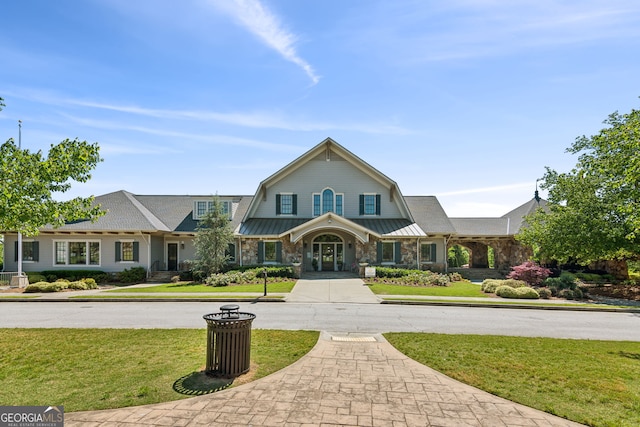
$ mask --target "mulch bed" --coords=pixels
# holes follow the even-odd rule
[[[632,301],[640,301],[640,285],[605,285],[603,286],[596,286],[588,288],[588,294],[591,295],[611,298],[631,300]]]

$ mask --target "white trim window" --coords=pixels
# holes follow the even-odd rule
[[[139,242],[132,240],[120,240],[115,243],[115,262],[129,263],[138,262],[139,260]]]
[[[39,261],[39,242],[35,240],[31,239],[22,240],[22,261],[25,263],[31,263]],[[14,251],[15,255],[14,260],[16,263],[18,260],[18,243],[16,240],[14,243]]]
[[[391,264],[395,262],[395,255],[394,251],[395,247],[395,242],[382,242],[381,249],[381,261],[383,264],[387,263]]]
[[[53,242],[54,248],[53,254],[54,258],[54,265],[67,265],[72,266],[76,265],[85,266],[89,265],[94,266],[99,266],[101,262],[100,240],[57,240]]]
[[[436,251],[437,247],[435,243],[431,242],[425,242],[421,243],[420,254],[421,263],[435,263],[437,254]]]
[[[193,214],[192,216],[194,220],[199,220],[203,217],[209,212],[213,210],[214,202],[210,200],[200,200],[194,202]],[[223,209],[223,214],[228,215],[231,220],[232,215],[231,208],[233,204],[229,201],[220,201],[222,205]]]
[[[280,193],[276,195],[276,215],[297,215],[297,195],[293,193]]]
[[[313,205],[312,208],[313,216],[319,216],[328,212],[332,212],[343,217],[344,213],[344,193],[337,193],[331,188],[326,188],[320,193],[312,193],[312,201]]]
[[[371,193],[365,193],[360,195],[359,200],[359,214],[367,216],[379,216],[381,213],[381,197],[379,194]]]

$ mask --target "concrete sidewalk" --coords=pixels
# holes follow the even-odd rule
[[[320,339],[311,352],[289,367],[254,382],[211,394],[172,402],[136,407],[99,411],[65,413],[65,426],[192,426],[205,425],[230,426],[574,426],[579,424],[502,399],[449,378],[401,354],[379,335],[373,336],[334,335],[322,332]]]
[[[377,304],[381,301],[364,283],[360,278],[341,275],[320,275],[316,277],[307,274],[305,278],[299,279],[294,287],[286,299],[287,302],[304,303],[366,303]]]

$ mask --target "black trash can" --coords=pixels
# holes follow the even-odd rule
[[[207,339],[206,374],[227,377],[234,377],[250,371],[250,363],[251,325],[256,316],[251,313],[239,312],[238,305],[227,305],[220,307],[221,312],[208,314],[203,316],[207,323]]]

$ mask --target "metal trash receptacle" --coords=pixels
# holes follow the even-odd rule
[[[249,371],[250,365],[251,325],[256,316],[251,313],[239,312],[238,305],[226,305],[221,307],[219,313],[206,314],[203,317],[207,323],[207,338],[206,373],[219,376],[232,377],[240,375]]]

